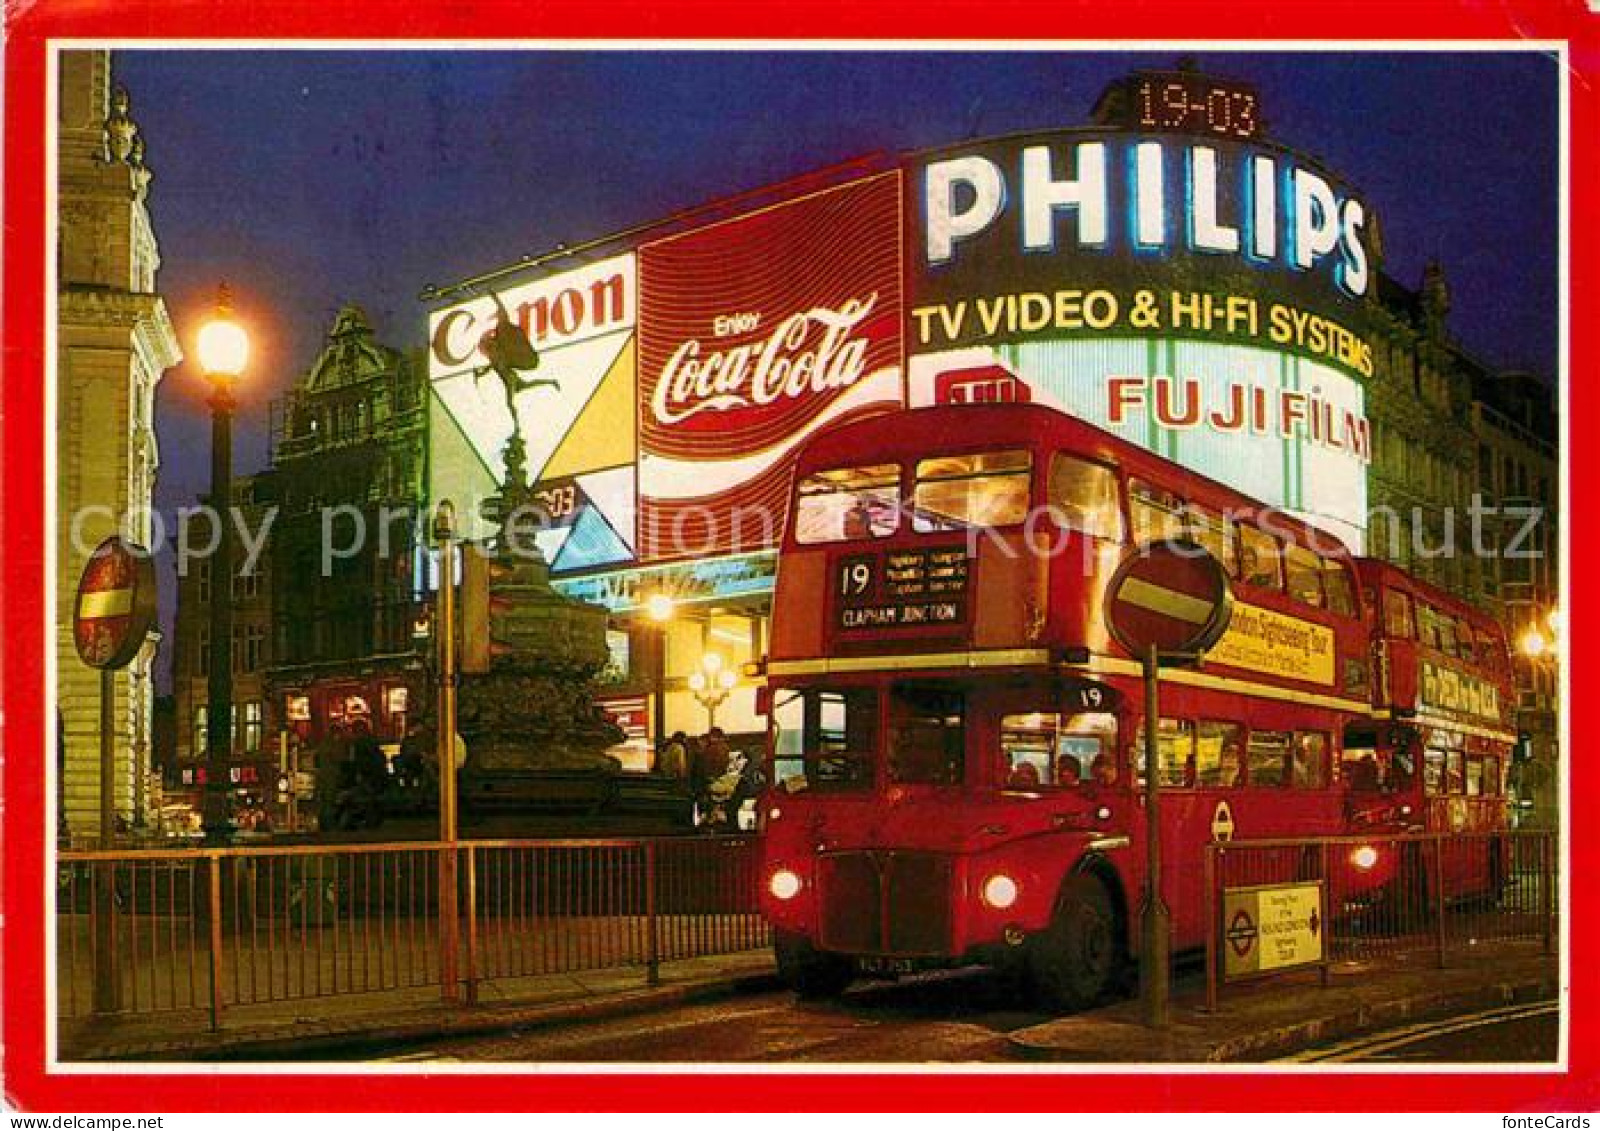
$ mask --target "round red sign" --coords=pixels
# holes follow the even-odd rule
[[[148,551],[115,535],[101,543],[87,561],[78,586],[74,617],[74,638],[79,657],[89,666],[102,669],[123,668],[132,661],[144,643],[156,618],[156,587],[153,563]]]
[[[1105,609],[1108,628],[1117,642],[1134,656],[1144,656],[1153,645],[1162,655],[1197,655],[1213,647],[1226,631],[1232,615],[1232,596],[1225,571],[1215,557],[1199,544],[1185,539],[1165,539],[1139,546],[1119,566],[1108,586]]]

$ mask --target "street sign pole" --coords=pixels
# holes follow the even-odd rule
[[[1140,660],[1144,681],[1144,759],[1145,881],[1141,913],[1141,988],[1144,1019],[1151,1028],[1166,1027],[1170,1017],[1170,910],[1163,897],[1160,788],[1159,685],[1161,664],[1194,665],[1220,640],[1232,618],[1232,597],[1224,567],[1204,548],[1190,539],[1156,539],[1133,550],[1118,567],[1107,588],[1104,619],[1113,638],[1129,655]]]
[[[113,922],[115,864],[104,860],[93,867],[92,897],[95,901],[94,928],[94,1000],[96,1013],[109,1014],[118,1009],[118,989],[115,974],[116,965],[113,949],[116,939]],[[115,828],[115,729],[114,725],[115,669],[103,667],[100,671],[99,846],[101,850],[110,850]]]
[[[1168,1023],[1170,1000],[1170,911],[1162,896],[1162,879],[1160,833],[1159,698],[1159,652],[1156,644],[1150,644],[1142,657],[1145,686],[1145,765],[1146,775],[1145,806],[1147,867],[1143,911],[1143,1003],[1146,1023],[1153,1027],[1163,1027]]]
[[[116,724],[115,673],[130,664],[143,646],[156,618],[156,579],[148,550],[114,535],[104,540],[91,554],[80,577],[74,606],[73,637],[81,661],[100,672],[100,719],[98,845],[102,851],[110,849],[115,833]],[[116,954],[115,895],[116,863],[108,858],[89,862],[94,1010],[102,1015],[117,1011],[119,1003]]]
[[[457,878],[457,777],[455,761],[456,705],[454,514],[452,503],[442,500],[435,513],[434,534],[439,554],[435,628],[438,643],[436,746],[438,770],[441,844],[439,865],[440,965],[442,999],[447,1003],[456,1004],[460,996],[458,973],[459,928]]]

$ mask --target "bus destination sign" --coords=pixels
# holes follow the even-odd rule
[[[968,612],[969,559],[965,546],[952,546],[892,550],[873,554],[851,555],[840,560],[836,576],[837,626],[844,631],[861,631],[888,628],[915,629],[964,625]]]

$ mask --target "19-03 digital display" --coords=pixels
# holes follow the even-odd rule
[[[1254,139],[1262,133],[1258,91],[1249,85],[1196,74],[1159,72],[1134,75],[1127,82],[1123,125],[1130,128],[1204,134],[1241,139]]]

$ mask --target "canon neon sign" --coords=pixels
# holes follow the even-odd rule
[[[636,302],[632,257],[623,257],[504,289],[497,296],[537,349],[550,349],[634,325]],[[430,327],[430,358],[433,377],[487,364],[480,344],[495,328],[501,316],[492,297],[486,295],[433,314]]]
[[[1362,201],[1289,155],[1226,143],[1193,143],[1135,138],[1068,141],[1058,138],[1020,144],[1016,153],[973,152],[930,161],[923,167],[920,188],[924,268],[934,269],[957,262],[973,241],[1001,230],[1012,232],[1017,250],[1032,254],[1058,252],[1064,239],[1090,251],[1123,250],[1137,255],[1160,256],[1180,250],[1284,267],[1298,273],[1328,272],[1340,291],[1351,297],[1365,296],[1371,281],[1371,262],[1366,244],[1367,210]]]

